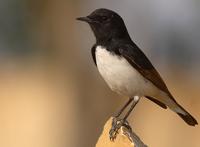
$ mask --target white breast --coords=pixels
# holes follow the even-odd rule
[[[140,96],[155,94],[158,90],[151,82],[146,79],[136,70],[130,65],[126,59],[108,51],[104,48],[101,46],[97,46],[96,51],[96,60],[98,69],[100,73],[103,77],[104,79],[112,90],[120,94],[131,97],[136,95]]]

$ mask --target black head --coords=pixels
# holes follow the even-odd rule
[[[115,39],[119,38],[117,39],[129,38],[129,36],[123,20],[116,12],[106,9],[97,9],[88,16],[84,17],[77,18],[77,20],[88,22],[91,27],[97,40],[97,41],[102,40],[106,40],[114,38]]]

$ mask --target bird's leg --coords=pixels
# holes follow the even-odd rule
[[[123,106],[119,111],[117,114],[118,115],[115,115],[112,121],[112,127],[110,131],[110,137],[111,140],[114,140],[114,137],[111,137],[112,136],[116,136],[117,134],[116,135],[117,131],[114,131],[119,129],[118,125],[119,127],[120,125],[119,126],[119,121],[120,123],[122,119],[119,118],[119,117],[128,106],[133,100],[133,98],[129,98],[129,99],[125,104],[124,106],[123,104]]]
[[[135,96],[133,100],[133,102],[129,110],[124,117],[123,120],[126,120],[136,105],[139,101],[139,96]]]
[[[118,118],[126,108],[133,100],[135,98],[129,98],[129,99],[125,104],[120,110],[115,117],[116,118]]]
[[[119,119],[118,117],[120,116],[116,117],[114,117],[112,123],[112,127],[109,133],[110,137],[110,140],[113,141],[114,141],[114,140],[116,137],[120,128],[123,126],[130,130],[131,131],[132,131],[130,126],[127,120],[128,117],[138,102],[139,101],[139,97],[137,96],[135,96],[135,97],[128,101],[122,109],[120,110],[119,115],[122,113],[125,108],[129,105],[132,100],[133,102],[129,110],[126,114],[123,119]]]

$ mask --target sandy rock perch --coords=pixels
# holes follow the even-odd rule
[[[110,118],[106,123],[104,127],[103,131],[99,138],[97,142],[96,147],[147,147],[140,139],[135,133],[129,130],[124,127],[121,127],[119,131],[119,133],[114,141],[110,141],[109,136],[109,131],[111,127],[112,122],[112,118]]]

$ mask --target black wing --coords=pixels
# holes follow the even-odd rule
[[[147,98],[158,105],[164,109],[167,109],[167,106],[163,103],[159,101],[154,98],[149,96],[144,96]]]
[[[137,69],[138,73],[139,71],[141,75],[150,81],[157,87],[171,96],[170,92],[169,91],[164,82],[159,74],[148,59],[140,49],[135,45],[126,45],[119,48],[119,53],[136,69]]]
[[[96,54],[95,56],[96,49],[96,45],[94,45],[91,50],[92,57],[95,64],[96,66]]]

